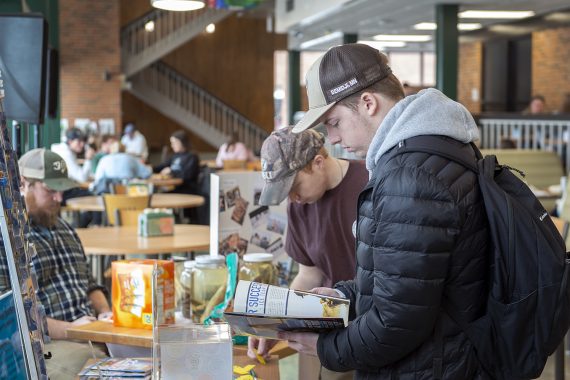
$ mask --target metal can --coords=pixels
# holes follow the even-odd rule
[[[238,278],[241,280],[245,280],[269,284],[276,284],[277,280],[276,270],[273,264],[273,255],[270,253],[250,253],[243,256],[243,263],[240,269]]]

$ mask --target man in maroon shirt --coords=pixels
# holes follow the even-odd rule
[[[355,240],[352,232],[357,212],[356,208],[358,195],[368,180],[368,174],[363,161],[350,161],[337,159],[330,156],[324,147],[324,136],[311,129],[299,134],[293,134],[290,128],[285,128],[272,133],[265,141],[261,150],[262,172],[265,184],[258,202],[262,205],[280,204],[288,196],[290,200],[288,207],[288,231],[284,249],[289,256],[299,264],[299,273],[289,286],[294,289],[305,290],[323,286],[331,286],[338,281],[352,279],[355,273]],[[257,347],[261,355],[266,355],[273,342],[250,338],[248,353],[255,358],[253,348]],[[307,366],[316,368],[314,377],[318,376],[320,364],[315,358],[304,356],[300,358],[300,367],[304,367],[303,379],[310,379],[306,371]],[[335,373],[321,368],[319,378],[323,380],[336,379],[352,379],[352,373]]]

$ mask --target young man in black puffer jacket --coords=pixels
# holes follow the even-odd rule
[[[485,378],[472,346],[458,324],[449,317],[448,309],[468,323],[484,314],[487,292],[488,255],[490,240],[484,205],[475,174],[456,163],[440,156],[423,153],[394,154],[409,138],[421,135],[441,135],[441,144],[456,144],[464,150],[467,159],[477,159],[469,144],[479,138],[477,126],[467,110],[435,89],[429,89],[405,98],[401,85],[387,64],[387,58],[375,49],[362,44],[349,44],[330,49],[312,66],[307,75],[307,87],[310,110],[293,130],[298,132],[324,122],[331,142],[365,158],[371,178],[359,197],[356,236],[357,273],[354,280],[337,283],[334,288],[315,288],[317,293],[343,296],[351,299],[351,321],[346,328],[320,334],[283,334],[291,346],[302,352],[317,354],[324,366],[335,371],[356,370],[356,379],[472,379]]]

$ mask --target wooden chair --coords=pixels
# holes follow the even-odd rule
[[[118,183],[114,184],[111,184],[110,189],[112,194],[127,194],[127,186],[123,184],[119,184]]]
[[[128,215],[122,212],[126,210],[135,210],[139,213],[149,206],[150,202],[150,195],[131,196],[122,194],[104,194],[103,196],[108,225],[126,225],[122,223],[128,220],[130,224],[134,219],[133,215]]]

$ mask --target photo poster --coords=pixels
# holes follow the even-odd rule
[[[210,197],[211,201],[210,214],[210,255],[225,255],[231,252],[237,252],[240,258],[246,253],[272,253],[274,257],[274,263],[278,271],[278,286],[288,286],[292,260],[285,254],[284,246],[287,229],[287,199],[277,206],[259,206],[259,199],[263,185],[263,180],[260,172],[246,171],[222,171],[211,175]]]
[[[23,348],[21,340],[17,316],[12,291],[8,291],[0,296],[0,378],[8,378],[18,380],[27,380],[25,360]]]

